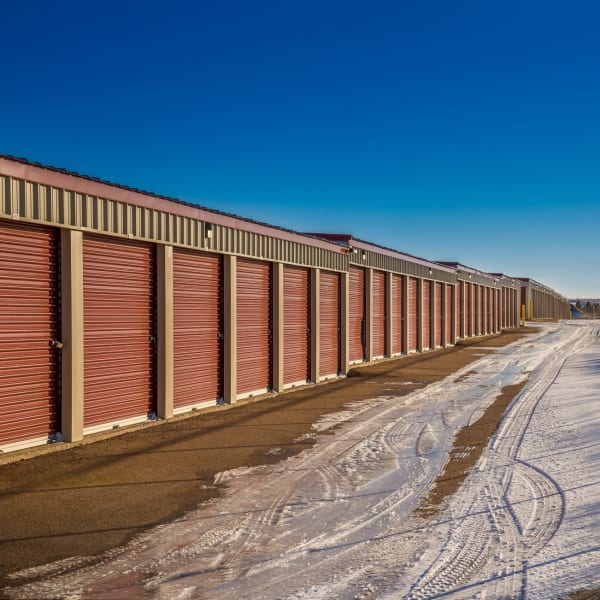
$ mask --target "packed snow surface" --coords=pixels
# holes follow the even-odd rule
[[[483,357],[446,379],[404,397],[379,397],[355,404],[315,425],[316,446],[276,465],[238,469],[220,474],[216,480],[227,485],[226,497],[208,503],[178,521],[155,529],[89,567],[75,558],[13,575],[14,585],[5,591],[14,598],[153,598],[157,600],[204,598],[234,599],[479,598],[559,599],[580,588],[600,588],[600,324],[596,322],[566,322],[542,325],[541,331]],[[437,516],[427,518],[414,511],[447,461],[455,432],[478,418],[505,386],[526,380],[526,385],[513,402],[492,440],[461,488],[445,503]],[[42,582],[21,584],[19,578],[33,574],[43,575]]]

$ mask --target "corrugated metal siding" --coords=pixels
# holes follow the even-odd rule
[[[423,341],[422,345],[423,349],[428,349],[432,347],[431,336],[431,296],[432,282],[428,280],[423,280],[423,300],[422,304],[423,318]]]
[[[340,287],[341,280],[338,273],[322,271],[320,275],[320,357],[319,372],[321,377],[325,377],[338,374],[340,370]]]
[[[408,348],[409,352],[418,350],[418,320],[419,316],[418,311],[419,300],[418,295],[418,279],[410,277],[409,280],[408,316],[409,322]]]
[[[295,241],[278,238],[276,232],[271,236],[215,224],[209,224],[204,221],[167,212],[85,194],[6,176],[0,174],[0,213],[12,218],[16,217],[41,223],[69,227],[124,237],[128,239],[163,242],[178,246],[245,256],[346,272],[349,264],[349,256],[341,251],[325,249]]]
[[[456,282],[456,276],[455,272],[438,269],[433,266],[426,265],[397,257],[390,256],[373,250],[365,250],[358,248],[358,252],[350,254],[350,263],[383,271],[387,271],[398,274],[410,275],[416,277],[427,278],[438,281],[452,283]]]
[[[349,274],[349,318],[348,327],[349,349],[349,361],[361,361],[365,359],[365,270],[361,268],[350,267]]]
[[[283,273],[284,281],[284,384],[306,382],[310,377],[310,270],[306,268],[296,267],[285,265]]]
[[[446,344],[452,344],[452,333],[454,318],[452,307],[452,293],[453,289],[452,286],[448,285],[445,290],[445,338]]]
[[[84,426],[98,425],[134,417],[143,417],[154,410],[154,348],[155,320],[154,249],[151,245],[137,242],[126,242],[95,236],[84,236],[83,249],[84,281]]]
[[[403,288],[404,282],[404,276],[393,274],[392,277],[392,354],[405,353],[403,340],[405,323],[404,322],[403,304],[404,300],[403,296],[404,292]]]
[[[372,288],[372,349],[374,357],[383,357],[385,353],[385,331],[386,327],[385,308],[385,273],[380,271],[373,271]]]
[[[223,271],[221,255],[196,252],[176,248],[173,253],[173,317],[174,371],[173,375],[174,393],[173,406],[177,408],[217,399],[223,397]]]
[[[434,283],[435,289],[435,295],[434,299],[435,307],[435,347],[442,347],[442,322],[443,324],[442,315],[442,301],[443,287],[441,283],[436,282]]]
[[[58,339],[58,248],[57,231],[47,228],[0,223],[0,395],[2,406],[0,417],[0,445],[38,438],[56,433],[59,421],[58,406],[58,350],[51,346],[51,340]]]
[[[246,259],[238,259],[237,264],[237,394],[263,392],[272,388],[272,272],[271,263]]]

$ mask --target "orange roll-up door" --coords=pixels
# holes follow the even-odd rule
[[[373,357],[379,358],[384,356],[385,352],[385,329],[386,325],[385,318],[385,273],[380,271],[373,271],[372,278],[372,347]]]
[[[173,356],[174,372],[173,383],[174,387],[173,406],[179,408],[204,402],[216,400],[223,396],[223,278],[222,256],[218,255],[175,248],[173,254]]]
[[[445,285],[445,338],[446,344],[452,344],[452,334],[454,318],[454,314],[452,308],[452,298],[453,286],[449,285]]]
[[[405,352],[403,344],[404,329],[403,312],[403,276],[394,274],[392,276],[392,353],[397,354]]]
[[[58,230],[33,226],[0,223],[0,396],[2,407],[0,414],[0,445],[44,437],[56,433],[59,421],[58,400],[58,366],[59,350],[52,346],[51,341],[59,338],[58,325]]]
[[[284,384],[306,382],[310,377],[310,269],[285,265],[283,270],[284,284],[283,300],[284,308]]]
[[[262,393],[272,388],[272,286],[271,263],[239,258],[237,264],[237,394]]]
[[[111,239],[84,235],[83,248],[84,297],[84,427],[146,416],[154,410],[154,356],[155,352],[154,265],[154,247],[149,244]]]
[[[423,333],[422,349],[429,349],[431,346],[431,286],[432,282],[428,280],[423,281],[422,321],[423,325],[422,329]]]
[[[441,283],[437,282],[434,283],[435,289],[434,307],[435,331],[435,347],[441,347],[442,343],[442,299],[443,287]]]
[[[409,277],[408,317],[409,321],[408,328],[409,326],[408,339],[408,352],[416,351],[418,346],[418,307],[419,303],[418,292],[418,280],[415,278]]]
[[[348,321],[349,359],[352,362],[365,360],[365,270],[362,268],[350,267],[349,272],[349,317]]]
[[[319,336],[320,346],[320,356],[319,373],[322,378],[333,375],[337,376],[340,370],[340,277],[339,273],[323,271],[320,274],[320,332]]]

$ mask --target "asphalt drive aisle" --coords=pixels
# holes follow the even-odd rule
[[[273,434],[285,427],[281,414],[274,424],[273,411],[258,414],[234,424],[238,431],[258,429],[262,417],[262,429],[270,432],[270,442],[252,450],[266,465],[224,469],[210,485],[226,486],[225,493],[182,518],[136,537],[123,551],[113,552],[87,565],[85,560],[35,569],[12,581],[12,589],[4,591],[14,598],[54,598],[61,594],[84,598],[258,598],[303,598],[436,597],[469,597],[479,589],[502,594],[529,588],[532,598],[548,598],[522,581],[532,581],[533,559],[547,549],[564,524],[563,485],[522,457],[542,407],[574,358],[598,348],[593,328],[567,324],[553,324],[505,348],[496,337],[446,354],[445,379],[435,361],[443,352],[401,367],[384,362],[373,369],[376,373],[322,388],[324,396],[345,396],[343,411],[327,411],[300,435],[305,451],[298,455]],[[528,382],[478,465],[455,495],[446,499],[437,513],[425,515],[416,510],[427,498],[429,488],[444,469],[456,432],[478,421],[505,388],[523,380]],[[311,398],[297,399],[287,409],[286,427],[309,418]],[[574,558],[566,572],[564,589],[571,590],[582,578]],[[563,415],[570,439],[579,422],[570,404]],[[559,433],[554,419],[539,422],[539,438]],[[583,457],[590,438],[598,432],[588,429],[581,438]],[[586,386],[598,385],[598,371],[589,370]],[[580,492],[582,510],[590,511],[588,495]],[[583,421],[594,424],[598,419],[590,412]],[[40,582],[24,583],[31,575],[39,575]],[[586,364],[594,364],[595,356],[589,355]],[[565,463],[567,470],[576,471],[573,464]]]

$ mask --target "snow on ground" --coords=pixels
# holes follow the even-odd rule
[[[600,587],[600,324],[596,322],[565,322],[543,325],[542,331],[483,357],[448,378],[402,398],[380,397],[356,404],[320,422],[315,429],[316,446],[276,465],[233,470],[217,477],[228,485],[227,495],[173,523],[156,528],[94,566],[63,573],[61,563],[23,572],[45,574],[44,582],[22,586],[16,573],[13,587],[5,591],[15,598],[154,598],[158,600],[212,597],[221,599],[442,598],[560,598],[577,589]],[[413,512],[446,462],[455,431],[477,419],[505,385],[529,381],[512,405],[491,443],[462,487],[435,517],[421,517]],[[337,426],[334,434],[319,433]]]

